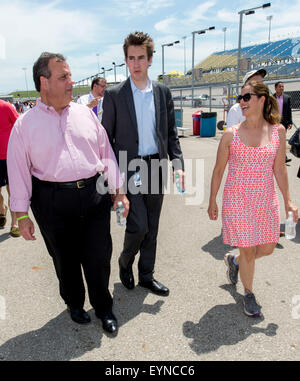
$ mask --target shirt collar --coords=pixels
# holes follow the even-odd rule
[[[56,110],[52,107],[54,106],[50,106],[46,104],[41,101],[41,98],[38,98],[37,101],[36,107],[37,106],[41,109],[45,111],[54,111]],[[70,104],[68,104],[64,109],[64,110],[70,107]]]
[[[130,78],[131,88],[133,93],[137,92],[138,91],[148,93],[148,92],[152,92],[153,91],[153,87],[152,82],[148,77],[148,82],[146,88],[142,90],[138,89],[132,80],[130,76]]]

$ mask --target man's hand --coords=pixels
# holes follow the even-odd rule
[[[34,225],[31,219],[28,217],[29,218],[25,218],[18,221],[18,224],[21,236],[26,240],[36,240],[36,239],[34,235],[35,228],[34,230]],[[23,213],[17,213],[17,217],[20,217],[25,214]]]
[[[118,202],[122,202],[123,206],[124,206],[125,210],[123,214],[123,217],[127,218],[129,211],[129,204],[130,204],[128,199],[127,199],[126,195],[122,193],[117,193],[114,198],[114,201],[113,208],[115,212],[117,205]]]
[[[91,102],[86,105],[90,108],[96,107],[98,105],[99,99],[102,97],[95,97]]]

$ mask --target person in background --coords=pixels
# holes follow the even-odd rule
[[[284,201],[286,217],[289,211],[293,211],[294,221],[298,222],[298,208],[291,202],[289,190],[287,171],[285,163],[286,141],[286,130],[280,123],[281,117],[276,99],[271,95],[267,86],[261,82],[255,82],[251,81],[242,87],[241,94],[238,98],[245,121],[225,130],[219,145],[216,162],[212,177],[208,212],[210,220],[216,220],[219,214],[216,199],[217,195],[227,163],[229,163],[228,172],[223,194],[222,220],[223,236],[224,243],[239,248],[239,254],[226,253],[224,260],[227,266],[227,275],[231,284],[235,285],[238,280],[238,272],[244,287],[244,311],[246,315],[256,317],[261,315],[261,307],[256,301],[253,291],[253,285],[255,262],[259,258],[272,254],[280,236],[280,214],[278,197],[274,181],[275,177]]]
[[[235,103],[230,109],[227,116],[226,127],[227,128],[232,127],[230,126],[236,125],[244,121],[245,119],[240,106],[239,103]],[[265,76],[267,75],[267,73],[265,69],[257,69],[259,70],[254,70],[247,72],[243,79],[243,85],[250,81],[263,81]]]
[[[287,129],[285,130],[291,129],[293,125],[292,118],[291,100],[289,96],[286,94],[284,94],[284,86],[283,82],[278,81],[280,82],[275,83],[275,91],[274,96],[277,100],[278,103],[281,116],[281,121],[282,125]],[[286,163],[291,161],[292,159],[286,157]]]
[[[92,109],[98,118],[101,124],[103,109],[103,99],[107,85],[105,78],[99,77],[93,79],[91,86],[91,92],[78,98],[77,103],[85,105]]]
[[[10,190],[7,169],[7,148],[10,135],[15,122],[19,116],[18,112],[16,111],[15,107],[8,102],[0,100],[0,227],[1,229],[5,227],[7,220],[7,216],[8,206],[6,206],[4,202],[4,198],[2,194],[2,187],[6,187],[9,197],[10,195]],[[20,234],[17,221],[15,212],[11,211],[11,222],[10,235],[13,237],[19,237]]]
[[[10,208],[17,213],[20,231],[25,240],[35,240],[35,226],[28,213],[30,206],[53,261],[59,283],[60,294],[67,306],[73,321],[81,324],[90,323],[90,317],[84,309],[85,291],[82,273],[83,269],[88,289],[90,302],[95,311],[96,316],[102,320],[103,329],[110,333],[116,333],[118,329],[117,321],[112,311],[113,300],[109,290],[110,264],[112,249],[110,229],[111,195],[107,192],[98,193],[96,185],[105,190],[104,179],[106,179],[110,190],[115,193],[114,209],[119,201],[125,206],[124,217],[128,214],[129,203],[122,190],[123,181],[105,130],[101,125],[93,112],[87,107],[72,102],[72,90],[73,84],[70,69],[64,57],[60,54],[43,52],[33,66],[33,75],[36,89],[41,95],[35,107],[24,114],[17,120],[9,140],[7,161],[9,179],[11,186]]]

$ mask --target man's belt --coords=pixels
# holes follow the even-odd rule
[[[145,161],[149,161],[153,159],[159,159],[159,155],[158,153],[156,154],[149,155],[143,156],[138,156],[137,158]]]
[[[96,175],[90,178],[86,179],[82,179],[77,181],[65,182],[53,182],[40,180],[34,177],[33,178],[36,182],[36,180],[43,185],[49,186],[53,187],[57,189],[80,189],[84,188],[90,184],[92,183],[96,183],[98,176],[99,178],[99,173],[96,174]]]

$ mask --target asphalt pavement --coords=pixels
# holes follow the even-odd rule
[[[179,361],[244,360],[299,360],[300,356],[300,224],[297,225],[297,237],[291,241],[281,238],[273,254],[256,261],[254,288],[255,295],[262,306],[263,317],[254,319],[244,315],[242,304],[243,289],[240,280],[235,288],[228,284],[223,258],[226,253],[238,250],[222,243],[221,220],[210,221],[207,214],[210,181],[218,145],[222,132],[218,130],[215,137],[203,138],[192,135],[192,109],[184,109],[184,127],[189,128],[180,139],[187,166],[188,191],[183,197],[170,188],[170,194],[165,195],[159,230],[155,278],[170,288],[170,296],[159,297],[138,286],[129,291],[123,287],[119,279],[117,260],[123,244],[124,228],[117,225],[115,213],[111,216],[113,247],[110,287],[114,300],[114,310],[119,322],[119,332],[115,338],[103,331],[101,321],[97,319],[86,296],[85,309],[91,314],[92,322],[84,327],[72,322],[58,291],[58,284],[51,258],[48,254],[37,226],[36,241],[30,242],[9,236],[10,218],[4,229],[0,231],[0,360],[46,360],[70,361],[173,360]],[[287,153],[293,159],[287,166],[292,200],[300,207],[299,185],[300,179],[296,177],[300,160]],[[285,218],[282,200],[280,195],[282,230]],[[225,175],[219,194],[220,206]],[[134,273],[137,282],[137,260],[134,265]],[[222,111],[218,111],[218,119],[222,118]],[[297,123],[299,116],[295,113],[294,119]]]

